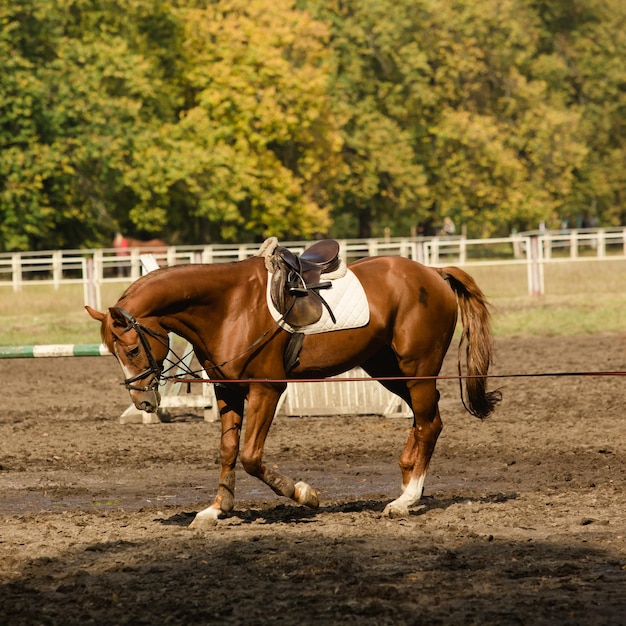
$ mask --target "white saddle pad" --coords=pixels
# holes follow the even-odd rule
[[[306,334],[313,334],[361,327],[366,325],[369,321],[369,307],[364,289],[355,274],[348,269],[344,277],[331,280],[332,288],[320,290],[320,294],[328,304],[336,318],[336,323],[333,322],[327,310],[323,307],[322,315],[319,321],[311,325],[300,327],[293,327],[281,320],[281,315],[275,307],[271,298],[271,276],[268,276],[266,295],[268,307],[274,319],[279,323],[281,327],[290,332],[300,332]]]

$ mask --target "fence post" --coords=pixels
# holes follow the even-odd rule
[[[96,305],[94,308],[101,311],[102,303],[102,290],[101,286],[104,278],[104,270],[103,253],[100,249],[95,251],[93,258],[93,275],[92,279],[93,283],[93,289],[95,293],[95,301]]]
[[[578,230],[572,230],[570,234],[570,258],[578,258]]]
[[[415,244],[415,255],[414,259],[418,262],[423,264],[427,264],[425,257],[425,245],[423,240],[418,240]]]
[[[542,256],[542,248],[537,235],[531,235],[527,246],[528,272],[528,280],[529,294],[535,296],[543,295],[544,291],[543,261]]]
[[[513,253],[514,259],[522,259],[522,245],[523,239],[519,235],[515,234],[510,235],[510,239],[512,240]]]
[[[439,237],[434,237],[436,238],[431,239],[429,243],[429,255],[430,257],[428,261],[429,265],[435,265],[439,264]]]
[[[22,270],[21,257],[20,253],[16,253],[12,255],[12,272],[13,292],[20,292],[22,288]],[[626,239],[625,244],[626,246]]]
[[[545,232],[542,237],[543,241],[543,254],[545,259],[550,259],[552,255],[552,238],[549,232]]]
[[[467,246],[465,237],[464,237],[460,239],[459,244],[459,263],[460,265],[464,265],[466,263],[467,259]]]
[[[209,245],[203,248],[202,253],[202,263],[206,263],[208,264],[213,262],[213,247]]]
[[[140,277],[141,273],[142,266],[140,258],[141,254],[140,249],[136,248],[132,248],[130,256],[130,277],[131,281],[135,281]]]
[[[58,290],[61,284],[62,280],[62,275],[63,253],[61,250],[55,250],[52,255],[52,265],[53,285],[55,290]]]
[[[84,295],[85,303],[98,311],[94,277],[94,261],[92,255],[82,259],[83,263],[83,273]]]
[[[600,258],[604,258],[606,254],[606,242],[605,231],[601,230],[597,230],[597,256]]]

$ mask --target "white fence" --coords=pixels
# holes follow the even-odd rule
[[[458,265],[462,267],[497,265],[517,265],[526,267],[528,294],[544,294],[543,270],[546,264],[575,260],[626,259],[626,227],[520,233],[505,238],[469,239],[463,237],[397,238],[354,240],[340,240],[341,254],[349,262],[363,257],[381,255],[401,255],[429,265]],[[131,248],[123,256],[115,249],[69,250],[30,252],[0,253],[0,288],[10,288],[17,293],[27,285],[48,284],[57,288],[63,284],[79,284],[83,286],[84,302],[101,309],[101,286],[108,283],[127,283],[141,275],[140,255],[146,250]],[[248,258],[258,252],[259,244],[235,245],[173,246],[151,251],[161,266],[194,263],[226,262]],[[280,242],[295,251],[302,250],[309,244],[301,242]]]

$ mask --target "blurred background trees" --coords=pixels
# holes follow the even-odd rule
[[[110,246],[114,232],[187,244],[262,240],[271,234],[287,240],[321,236],[358,237],[436,232],[447,216],[473,236],[503,235],[547,223],[548,227],[623,224],[626,220],[626,8],[621,0],[487,0],[478,4],[469,0],[176,0],[28,0],[0,4],[0,250]]]

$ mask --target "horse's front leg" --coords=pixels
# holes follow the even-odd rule
[[[430,382],[416,384],[411,390],[411,400],[415,418],[414,427],[410,433],[405,447],[400,459],[400,465],[402,473],[402,495],[385,507],[383,515],[389,517],[408,517],[408,508],[416,504],[421,499],[427,470],[439,435],[443,427],[438,407],[439,394],[434,385]]]
[[[244,397],[236,392],[225,387],[217,386],[215,391],[221,422],[220,457],[221,464],[218,489],[215,499],[211,505],[197,514],[190,526],[192,528],[206,528],[214,525],[219,517],[233,509],[235,488],[235,469],[239,448],[240,436],[244,410]]]
[[[318,492],[302,481],[294,484],[293,480],[267,467],[263,461],[264,444],[274,417],[279,398],[284,389],[266,385],[256,385],[251,388],[244,441],[241,451],[241,462],[244,468],[249,474],[258,478],[264,482],[277,494],[292,499],[298,503],[315,508],[319,506]]]

